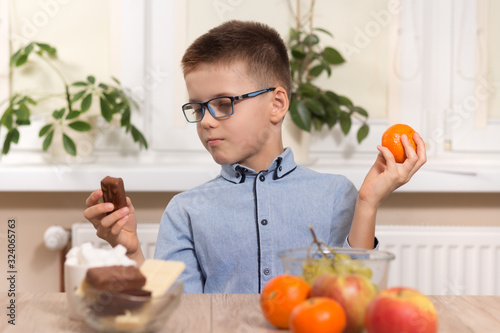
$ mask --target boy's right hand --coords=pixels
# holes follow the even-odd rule
[[[91,222],[97,231],[96,235],[100,238],[105,240],[113,247],[119,244],[123,245],[127,250],[127,255],[132,258],[139,249],[139,242],[137,234],[137,226],[134,208],[129,197],[127,197],[127,207],[124,207],[108,215],[106,213],[113,211],[114,207],[112,203],[103,203],[98,201],[103,197],[103,191],[99,189],[90,194],[86,201],[87,208],[84,212],[84,217]]]

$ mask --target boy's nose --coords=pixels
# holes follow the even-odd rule
[[[214,118],[208,110],[208,108],[205,112],[203,117],[200,123],[202,127],[214,127],[217,125],[218,121],[216,118]]]

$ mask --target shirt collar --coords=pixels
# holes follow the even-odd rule
[[[278,156],[269,166],[267,170],[261,171],[268,174],[273,172],[273,180],[279,179],[294,171],[297,165],[295,164],[293,153],[290,148],[286,148],[283,153]],[[236,184],[245,182],[247,176],[251,175],[255,175],[259,174],[255,171],[237,163],[236,164],[226,165],[222,165],[221,170],[221,176],[227,180]]]

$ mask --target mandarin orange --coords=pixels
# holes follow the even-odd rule
[[[298,305],[294,308],[290,317],[290,328],[293,333],[342,333],[346,325],[346,313],[342,306],[336,301],[330,298],[324,297],[312,297]]]
[[[413,139],[413,135],[415,132],[415,130],[409,126],[404,124],[395,124],[387,129],[384,133],[382,137],[382,145],[388,148],[394,156],[396,163],[403,163],[407,157],[403,146],[401,141],[401,137],[404,133],[407,136],[414,150],[416,151],[416,145]]]
[[[307,282],[301,278],[293,275],[283,274],[272,278],[264,287],[260,296],[260,305],[264,316],[269,323],[279,328],[289,328],[290,315],[294,307],[304,301],[309,297],[311,288]]]

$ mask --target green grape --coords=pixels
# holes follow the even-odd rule
[[[317,259],[309,259],[302,265],[303,273],[302,278],[311,285],[312,285],[315,279],[322,274],[329,273],[335,273],[335,271],[332,260],[328,258],[321,258]]]
[[[342,275],[346,275],[351,273],[351,267],[347,265],[339,265],[341,266],[337,266],[336,269],[337,274]]]
[[[345,261],[343,260],[347,261],[351,260],[350,256],[346,254],[336,254],[334,258],[336,262],[337,261]]]
[[[363,275],[369,279],[371,279],[372,275],[373,274],[371,269],[369,267],[358,265],[354,266],[352,266],[352,273]]]

